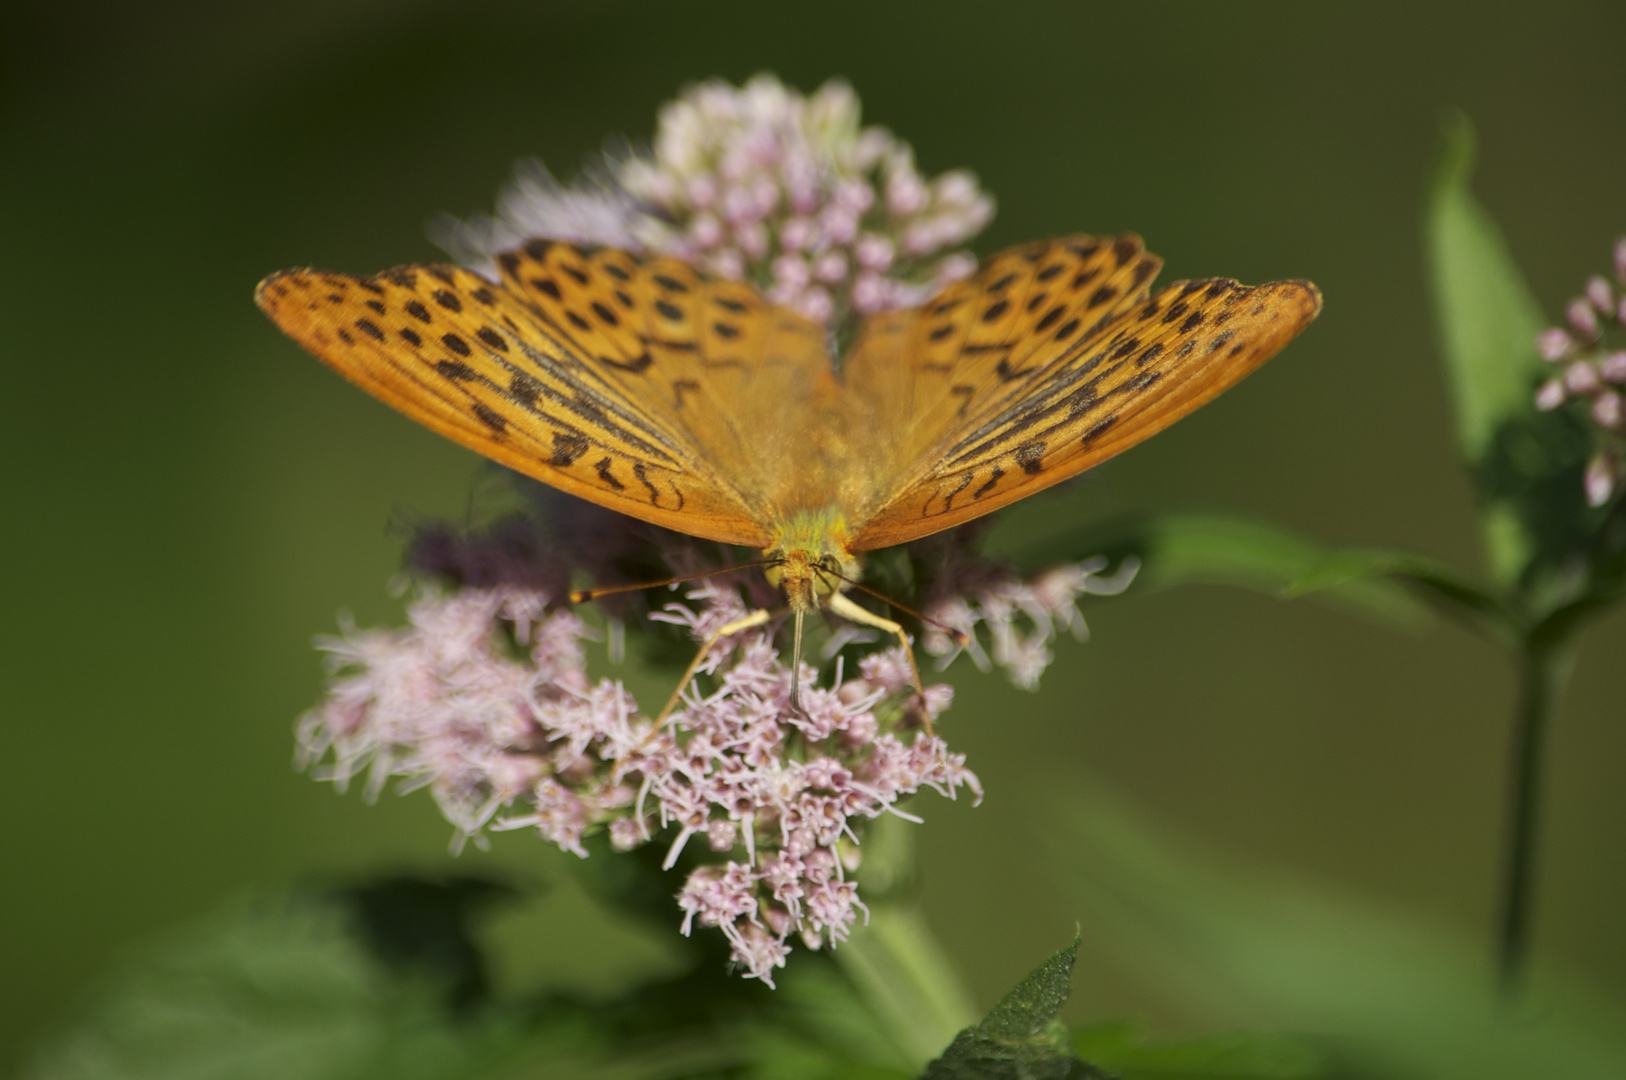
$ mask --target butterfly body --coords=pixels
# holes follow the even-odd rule
[[[601,505],[691,535],[757,549],[797,616],[822,607],[862,611],[840,592],[858,574],[857,555],[958,525],[1077,474],[1148,437],[1234,384],[1298,334],[1319,312],[1320,292],[1300,280],[1249,288],[1225,279],[1178,282],[1151,296],[1149,284],[1162,263],[1129,235],[1108,239],[1079,236],[1017,247],[986,260],[976,274],[921,306],[865,319],[837,371],[825,327],[769,303],[748,284],[710,277],[677,260],[536,240],[497,257],[497,281],[448,265],[405,266],[368,277],[292,269],[261,281],[255,300],[285,333],[352,382],[424,425],[518,471]]]

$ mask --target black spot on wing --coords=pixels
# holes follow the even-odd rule
[[[573,430],[565,432],[555,431],[552,436],[553,454],[548,463],[556,467],[566,467],[572,464],[589,450],[589,440],[579,432]]]
[[[1015,455],[1017,463],[1027,475],[1034,475],[1043,470],[1042,460],[1046,444],[1041,440],[1031,440],[1017,447]]]
[[[472,411],[477,418],[491,429],[494,434],[500,436],[505,434],[508,424],[507,419],[483,403],[477,402],[472,405]]]
[[[989,480],[973,492],[973,499],[978,499],[995,487],[1000,479],[1005,475],[1005,471],[1001,468],[997,466],[993,468]]]
[[[537,401],[544,391],[543,383],[529,374],[519,371],[513,371],[510,378],[509,396],[527,409],[534,409]]]
[[[610,457],[606,456],[595,463],[594,467],[600,479],[603,483],[617,491],[624,490],[624,484],[617,479],[611,471],[612,461]]]
[[[1098,422],[1085,431],[1080,440],[1081,446],[1087,448],[1097,438],[1118,421],[1118,416],[1114,414]]]
[[[974,472],[967,472],[963,477],[959,485],[955,488],[945,497],[944,506],[944,513],[952,508],[953,499],[961,492],[970,485],[974,476]],[[923,514],[926,512],[923,506]]]
[[[1035,326],[1035,332],[1044,332],[1057,322],[1065,313],[1065,308],[1059,304],[1046,314]]]
[[[640,462],[633,465],[633,474],[648,490],[651,504],[659,506],[658,500],[659,492],[655,485],[648,479],[644,464]]]

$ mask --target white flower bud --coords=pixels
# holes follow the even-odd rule
[[[1587,299],[1599,314],[1607,318],[1612,316],[1616,305],[1613,290],[1609,282],[1601,276],[1595,275],[1588,280],[1585,290],[1585,294]]]
[[[1597,391],[1601,385],[1597,372],[1589,362],[1577,361],[1566,366],[1563,377],[1565,389],[1572,395],[1586,395]]]
[[[1544,330],[1537,335],[1535,343],[1538,354],[1546,361],[1555,362],[1565,358],[1575,348],[1575,342],[1566,330],[1555,327]]]
[[[1600,450],[1594,455],[1586,470],[1584,483],[1589,505],[1593,507],[1601,507],[1611,499],[1618,485],[1620,478],[1620,460],[1607,450]]]
[[[1566,311],[1567,318],[1570,325],[1582,339],[1588,341],[1596,339],[1601,331],[1596,311],[1586,299],[1582,298],[1571,302]]]
[[[1563,381],[1558,378],[1547,380],[1539,389],[1534,399],[1535,407],[1540,411],[1550,411],[1556,408],[1566,400],[1566,394]]]
[[[1614,391],[1604,391],[1593,400],[1592,413],[1594,420],[1601,426],[1618,431],[1622,425],[1623,416],[1622,397]]]
[[[752,221],[735,229],[735,242],[748,260],[752,262],[760,261],[767,255],[769,247],[769,235],[766,227],[761,221]]]
[[[841,251],[829,251],[818,258],[813,267],[813,275],[817,280],[826,284],[839,284],[847,275],[849,266],[847,258]]]
[[[1612,351],[1603,355],[1597,364],[1599,376],[1605,381],[1619,385],[1626,384],[1626,351]]]
[[[871,233],[867,233],[859,237],[855,247],[855,257],[859,266],[867,270],[885,272],[892,264],[895,254],[894,244],[884,237]]]

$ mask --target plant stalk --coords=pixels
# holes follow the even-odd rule
[[[1540,811],[1548,729],[1572,665],[1569,649],[1526,639],[1519,656],[1519,694],[1510,749],[1509,789],[1497,945],[1497,982],[1505,1000],[1512,1000],[1521,991],[1528,969],[1532,928]]]

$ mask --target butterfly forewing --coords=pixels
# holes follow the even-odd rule
[[[573,245],[536,240],[497,258],[504,286],[526,303],[598,380],[641,407],[652,423],[681,436],[698,449],[714,472],[742,494],[758,521],[767,522],[831,495],[820,452],[821,440],[842,421],[828,408],[837,388],[823,328],[794,313],[770,305],[746,283],[711,277],[671,257],[639,260],[614,249],[584,250]]]
[[[302,269],[272,275],[256,289],[257,303],[296,341],[358,386],[434,430],[525,474],[618,511],[690,534],[757,547],[767,543],[762,510],[715,468],[710,455],[658,400],[665,384],[636,378],[638,330],[621,325],[631,313],[610,290],[606,301],[566,276],[579,293],[582,325],[564,316],[555,319],[533,299],[463,270],[443,266],[408,266],[367,278]],[[631,258],[617,253],[629,275]]]
[[[822,326],[768,303],[750,285],[711,277],[677,260],[538,240],[498,256],[499,281],[446,266],[403,267],[370,278],[292,270],[262,281],[256,299],[285,332],[346,377],[414,419],[516,470],[612,509],[696,536],[765,548],[798,512],[840,511],[854,551],[901,543],[965,521],[1067,478],[1144,439],[1223,391],[1274,353],[1317,314],[1320,296],[1309,283],[1287,282],[1252,288],[1221,280],[1180,283],[1147,299],[1159,260],[1128,235],[1105,241],[1083,236],[1011,249],[922,307],[871,317],[864,325],[838,379]]]
[[[915,466],[895,473],[900,481],[864,523],[851,546],[858,551],[897,544],[964,522],[1074,475],[1149,437],[1225,390],[1269,358],[1316,316],[1321,296],[1308,282],[1285,282],[1250,288],[1225,279],[1178,283],[1144,300],[1145,278],[1133,280],[1142,262],[1129,258],[1128,284],[1088,326],[1081,317],[1078,339],[1058,338],[1043,302],[1033,308],[1015,340],[1001,345],[1005,370],[996,365],[989,379],[985,360],[975,355],[953,359],[946,376],[927,369],[919,377],[969,386],[966,406],[938,402],[941,432],[932,447],[896,447],[879,456],[914,457]],[[905,350],[921,327],[906,324],[895,340]],[[983,381],[959,380],[959,372],[984,371]],[[865,362],[878,367],[886,362],[882,347]],[[1066,314],[1068,322],[1081,313],[1076,296]],[[915,324],[932,316],[930,306],[912,315]],[[916,423],[915,433],[938,430],[930,423]],[[991,281],[984,270],[966,286]]]

